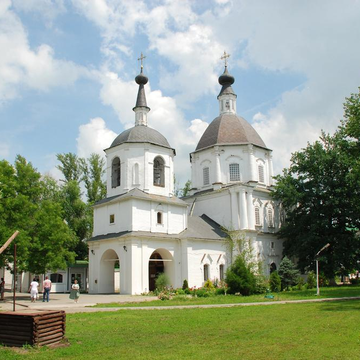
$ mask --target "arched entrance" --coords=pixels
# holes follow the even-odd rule
[[[273,261],[270,265],[270,274],[278,269],[277,268],[277,267],[275,263]]]
[[[156,279],[161,273],[166,273],[170,280],[170,285],[174,285],[174,265],[173,258],[171,254],[168,250],[164,249],[156,249],[151,255],[149,259],[149,291],[154,291],[156,287],[155,283]]]
[[[100,262],[100,275],[98,281],[98,287],[100,293],[111,293],[120,292],[120,273],[119,258],[117,254],[114,250],[106,250],[102,256]]]

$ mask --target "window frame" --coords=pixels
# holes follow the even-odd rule
[[[210,168],[207,166],[203,168],[203,185],[205,186],[210,185]],[[206,181],[207,179],[207,183]]]
[[[230,181],[240,181],[240,165],[237,163],[230,163],[229,166],[229,177]],[[235,174],[235,179],[234,177]]]

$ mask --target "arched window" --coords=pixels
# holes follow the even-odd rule
[[[263,164],[259,164],[258,167],[258,175],[259,181],[260,183],[264,183],[265,181],[264,170],[264,166]]]
[[[260,226],[261,225],[260,218],[260,209],[257,205],[255,208],[255,224],[256,226]]]
[[[162,213],[161,212],[157,212],[157,224],[162,224]]]
[[[160,157],[159,156],[154,159],[153,172],[154,182],[153,182],[155,186],[164,186],[164,160]]]
[[[120,161],[119,157],[115,157],[112,162],[112,188],[116,188],[116,187],[120,186],[120,175],[121,177]]]
[[[210,181],[209,176],[209,167],[205,167],[204,169],[203,167],[203,185],[209,185]]]
[[[203,270],[204,268],[204,281],[207,281],[209,278],[209,265],[207,264],[205,264]]]
[[[229,165],[230,181],[240,181],[240,177],[239,164],[234,163]]]
[[[219,278],[221,281],[224,280],[224,265],[222,264],[220,264],[219,269]]]
[[[268,227],[274,227],[273,214],[273,210],[272,208],[268,208]]]

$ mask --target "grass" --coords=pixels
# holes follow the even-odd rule
[[[237,296],[233,295],[219,296],[214,296],[206,298],[202,297],[190,297],[181,295],[175,296],[172,300],[168,301],[155,300],[143,302],[121,303],[113,303],[99,304],[94,307],[139,307],[162,306],[170,306],[199,305],[222,304],[231,304],[257,302],[282,301],[291,300],[313,299],[322,298],[329,298],[352,297],[360,296],[360,286],[338,286],[336,287],[325,287],[320,289],[320,296],[316,296],[316,289],[303,290],[299,291],[290,291],[278,293],[274,293],[274,299],[265,299],[264,294],[249,296]]]
[[[356,300],[320,303],[293,304],[228,308],[213,308],[162,310],[142,310],[73,314],[67,314],[67,330],[66,335],[70,343],[69,347],[59,348],[23,349],[20,353],[8,348],[0,348],[0,359],[5,360],[35,360],[62,359],[66,360],[99,359],[105,360],[138,359],[196,359],[293,360],[343,359],[350,360],[360,359],[360,333],[358,325],[360,321],[360,302]]]

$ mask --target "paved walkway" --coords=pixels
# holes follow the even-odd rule
[[[355,300],[360,300],[360,297],[326,298],[299,300],[273,301],[246,303],[224,304],[198,305],[168,306],[161,306],[151,307],[145,306],[114,308],[116,307],[106,308],[96,308],[90,307],[98,304],[111,303],[116,302],[120,303],[139,302],[151,301],[158,298],[154,296],[137,296],[113,294],[81,294],[78,303],[74,303],[74,301],[69,298],[69,294],[50,294],[50,299],[49,303],[39,300],[35,303],[31,303],[29,294],[20,293],[16,295],[16,303],[15,308],[16,312],[29,312],[49,310],[64,310],[68,313],[93,312],[106,311],[135,310],[165,310],[176,309],[211,308],[227,307],[250,306],[269,305],[295,303],[302,303],[321,302]],[[12,297],[10,293],[6,293],[5,302],[0,302],[0,311],[13,311],[13,306]]]

